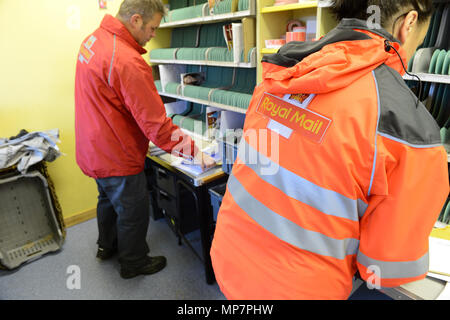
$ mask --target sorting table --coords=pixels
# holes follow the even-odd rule
[[[204,264],[205,275],[207,284],[214,284],[215,278],[211,262],[210,251],[214,227],[213,216],[208,189],[222,183],[226,182],[228,177],[219,166],[197,176],[173,166],[172,163],[172,156],[166,153],[156,156],[148,156],[148,166],[165,177],[160,180],[167,182],[169,186],[173,191],[173,197],[167,194],[166,202],[161,201],[162,204],[167,203],[167,208],[162,208],[163,211],[167,209],[166,216],[175,224],[172,226],[179,239],[179,244],[183,240],[193,251]],[[193,247],[184,235],[185,231],[185,224],[191,223],[185,219],[187,210],[194,210],[194,215],[198,220],[201,242],[201,256]],[[182,195],[187,193],[192,197],[193,208],[186,208],[182,203]],[[165,192],[157,188],[161,187],[156,180],[156,187],[159,192]]]

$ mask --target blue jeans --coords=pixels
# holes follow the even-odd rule
[[[147,181],[144,172],[134,175],[96,179],[99,193],[97,209],[97,218],[99,234],[97,243],[101,247],[107,249],[118,249],[119,259],[120,264],[132,267],[139,267],[145,264],[146,259],[149,249],[146,240],[147,231],[149,223],[149,193],[147,187]]]

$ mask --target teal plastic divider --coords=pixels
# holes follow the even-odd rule
[[[214,47],[223,47],[223,49],[216,51],[215,55],[219,60],[216,61],[229,61],[229,55],[223,54],[217,52],[224,52],[226,45],[223,35],[223,25],[226,23],[218,23],[205,25],[200,26],[200,36],[199,43],[197,48],[192,48],[192,46],[188,46],[184,45],[177,53],[177,60],[207,60],[206,54],[207,48]]]
[[[169,15],[168,15],[170,18],[170,22],[201,17],[203,16],[202,12],[203,14],[202,8],[204,4],[201,4],[197,5],[188,7],[171,10]]]
[[[223,34],[223,26],[229,23],[221,22],[222,23],[207,24],[200,26],[200,40],[199,47],[226,47],[226,43]]]
[[[239,0],[238,5],[238,11],[242,11],[249,10],[249,0]]]
[[[165,91],[166,92],[173,94],[178,94],[177,90],[180,83],[176,82],[169,82],[166,84]]]
[[[206,80],[201,86],[195,86],[189,85],[185,86],[184,93],[185,96],[204,100],[209,100],[209,93],[213,87],[214,88],[229,86],[232,84],[232,78],[233,72],[232,68],[231,68],[204,66],[202,70],[205,72],[205,76]]]
[[[199,26],[190,26],[188,27],[178,28],[175,30],[181,30],[183,34],[179,35],[175,35],[178,37],[182,37],[182,45],[178,46],[180,47],[196,47],[197,45],[197,39],[199,30]],[[178,38],[177,41],[179,41]],[[173,42],[173,37],[172,40]]]
[[[212,61],[222,61],[233,62],[234,58],[233,51],[229,51],[228,48],[214,47],[216,48],[212,48],[208,51],[207,60]]]
[[[214,6],[214,14],[221,14],[230,13],[231,11],[232,0],[223,0],[219,2]]]
[[[180,59],[178,56],[174,57],[174,51],[178,48],[192,48],[196,46],[197,42],[197,36],[199,28],[198,26],[190,26],[183,28],[177,28],[173,29],[172,33],[171,42],[171,48],[162,48],[151,50],[150,55],[150,59],[172,60],[176,58]]]
[[[256,70],[253,68],[249,69],[243,68],[236,68],[235,84],[229,89],[227,90],[218,89],[220,90],[214,90],[211,95],[211,100],[215,102],[240,108],[247,109],[251,99],[254,88],[256,84]]]
[[[169,0],[168,3],[170,7],[170,11],[171,10],[182,8],[189,6],[189,0]]]
[[[186,114],[176,115],[172,117],[173,123],[184,129],[200,134],[204,134],[207,128],[206,119],[206,109],[202,105],[195,103],[190,102],[190,111]],[[200,127],[201,132],[197,132]]]
[[[175,56],[175,51],[178,49],[176,48],[158,48],[160,49],[155,49],[150,51],[150,59],[159,60],[173,60]]]
[[[154,81],[157,91],[162,91],[162,87],[161,80],[156,80]]]

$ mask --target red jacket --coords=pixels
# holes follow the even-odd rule
[[[148,52],[139,45],[121,22],[110,15],[106,15],[98,29],[84,40],[80,48],[76,70],[75,91],[75,113],[76,159],[81,170],[90,177],[99,178],[137,174],[143,170],[146,155],[148,150],[149,140],[168,152],[173,152],[182,156],[193,156],[197,150],[189,137],[183,134],[179,128],[167,117],[163,103],[154,84],[151,68],[140,55]]]

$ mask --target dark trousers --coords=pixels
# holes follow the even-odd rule
[[[97,218],[99,234],[97,243],[100,247],[108,249],[118,249],[119,261],[122,265],[133,267],[138,267],[144,264],[149,250],[146,240],[146,236],[149,223],[149,193],[147,189],[147,181],[144,172],[134,175],[96,179],[99,192],[97,210]]]

